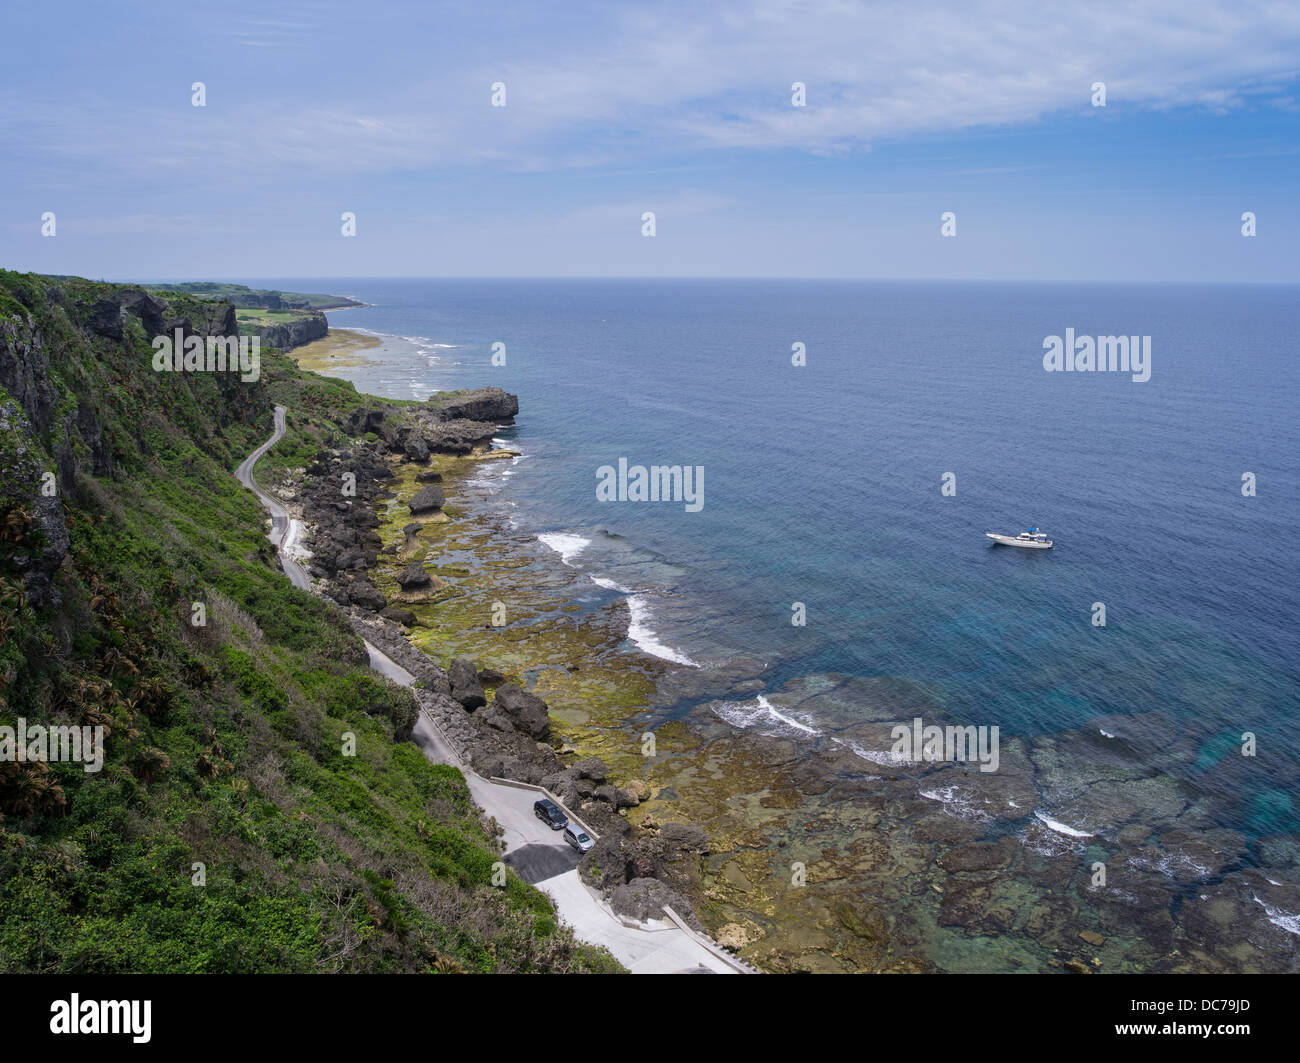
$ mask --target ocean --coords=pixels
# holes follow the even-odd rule
[[[812,676],[886,677],[923,687],[946,719],[1028,738],[1124,720],[1134,749],[1168,747],[1171,734],[1192,753],[1170,766],[1201,800],[1211,822],[1255,838],[1300,833],[1300,586],[1294,544],[1300,522],[1299,289],[1283,286],[706,280],[314,280],[248,283],[353,296],[373,306],[329,314],[331,327],[371,331],[386,339],[374,363],[340,372],[364,391],[400,399],[491,383],[519,395],[520,417],[500,438],[523,457],[483,470],[493,501],[591,581],[592,592],[629,598],[628,654],[648,652],[685,668],[716,669],[737,658],[761,660],[764,689],[718,709],[728,726],[794,737],[824,729],[813,709],[773,707],[774,692]],[[1150,379],[1123,372],[1046,372],[1044,340],[1074,335],[1151,337]],[[702,468],[703,504],[598,500],[599,469],[633,464]],[[984,532],[1016,533],[1037,526],[1056,542],[1047,552],[993,546]],[[1255,735],[1255,756],[1243,767],[1245,734]],[[795,344],[806,351],[806,365],[791,364]],[[685,716],[705,694],[676,707]]]

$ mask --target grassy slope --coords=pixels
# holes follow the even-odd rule
[[[403,736],[415,717],[411,695],[368,672],[359,639],[324,603],[291,587],[277,569],[257,503],[230,475],[235,464],[269,433],[271,404],[290,404],[293,431],[272,463],[293,466],[337,434],[331,418],[359,400],[349,385],[298,372],[286,358],[269,354],[241,419],[219,423],[230,409],[207,374],[158,374],[149,369],[147,340],[136,325],[123,344],[85,336],[76,324],[80,311],[110,286],[68,282],[53,306],[48,280],[0,271],[0,329],[31,308],[43,332],[65,403],[91,396],[117,464],[111,477],[80,476],[75,496],[64,495],[72,548],[57,581],[63,605],[37,614],[23,596],[19,562],[38,548],[19,497],[0,497],[0,721],[101,723],[111,731],[104,771],[87,775],[78,764],[0,765],[0,971],[248,971],[615,970],[607,954],[575,943],[558,925],[547,898],[511,875],[504,889],[490,885],[496,847],[473,813],[464,779],[454,768],[430,765]],[[207,607],[206,626],[190,624],[195,601]],[[345,731],[356,737],[356,756],[341,755]],[[39,441],[48,469],[57,440]],[[0,452],[24,442],[0,433]],[[198,862],[205,865],[206,885],[192,884]]]

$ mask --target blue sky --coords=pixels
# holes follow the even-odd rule
[[[1299,282],[1300,272],[1300,5],[1276,3],[1025,4],[721,2],[717,4],[385,3],[76,3],[54,0],[6,12],[7,55],[0,71],[0,266],[119,279],[408,276],[754,276]],[[357,213],[357,237],[340,236],[341,212]],[[957,213],[957,237],[940,237],[942,212]],[[1257,214],[1258,237],[1240,235],[1242,212]],[[807,84],[807,107],[791,107],[792,82]],[[641,236],[642,212],[656,212],[657,236]],[[1106,82],[1107,107],[1091,106],[1093,82]],[[57,236],[39,234],[44,211],[56,212]],[[191,106],[192,82],[205,82],[207,107]],[[492,83],[506,84],[506,107],[491,106]]]

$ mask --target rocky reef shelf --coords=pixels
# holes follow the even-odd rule
[[[426,700],[480,772],[549,786],[606,835],[582,863],[589,882],[619,895],[624,911],[643,913],[670,903],[751,962],[773,971],[1283,971],[1297,968],[1294,914],[1300,911],[1300,849],[1290,837],[1255,842],[1216,825],[1215,815],[1172,771],[1195,757],[1167,722],[1144,718],[1142,734],[1168,734],[1163,744],[1138,746],[1130,720],[1109,718],[1084,731],[1003,740],[996,773],[961,763],[908,763],[890,755],[892,727],[918,717],[945,724],[939,693],[900,678],[812,674],[770,689],[760,661],[687,669],[628,648],[628,599],[602,590],[491,503],[492,489],[476,476],[498,430],[518,409],[488,389],[465,397],[440,397],[415,417],[382,407],[354,414],[348,430],[366,441],[321,462],[307,488],[312,553],[332,597],[425,661]],[[341,506],[336,479],[345,465],[369,488]]]

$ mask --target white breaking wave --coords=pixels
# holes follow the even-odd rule
[[[1134,866],[1176,878],[1180,873],[1197,878],[1208,878],[1214,873],[1214,869],[1201,864],[1185,853],[1175,852],[1163,852],[1153,856],[1142,855],[1131,860]]]
[[[1099,733],[1103,736],[1109,739],[1113,739],[1117,736],[1104,730],[1099,728]]]
[[[658,641],[655,631],[649,626],[650,611],[648,603],[643,595],[632,594],[627,600],[631,619],[628,628],[628,639],[644,652],[672,662],[693,667],[700,667],[697,663],[685,655]]]
[[[944,812],[956,818],[970,821],[983,822],[990,818],[987,812],[973,801],[971,794],[954,784],[937,789],[920,791],[920,796],[942,803]]]
[[[889,750],[884,751],[867,749],[850,739],[843,739],[832,736],[832,740],[839,745],[845,746],[860,758],[875,764],[885,766],[894,766],[911,763],[911,759],[900,754],[896,754]]]
[[[791,715],[780,712],[763,695],[759,695],[753,704],[734,702],[722,702],[712,706],[712,712],[726,722],[740,729],[749,729],[755,727],[766,728],[764,734],[773,735],[794,730],[808,737],[818,737],[822,732]]]
[[[1270,905],[1256,897],[1252,896],[1253,900],[1264,908],[1269,921],[1292,934],[1300,935],[1300,915],[1287,913],[1282,910]]]
[[[594,583],[603,588],[616,591],[625,594],[634,594],[633,589],[623,586],[612,580],[602,577],[591,575],[589,577]]]
[[[417,336],[399,336],[399,338],[418,346],[425,346],[435,348],[454,348],[456,345],[435,342],[428,337],[415,335]],[[385,335],[382,333],[375,333],[378,335]]]
[[[1041,811],[1035,811],[1034,816],[1051,830],[1070,837],[1079,838],[1086,838],[1093,837],[1093,834],[1077,830],[1051,818]]]
[[[570,559],[577,556],[590,544],[591,540],[576,535],[565,533],[547,533],[538,536],[539,541],[560,554],[563,563],[572,567],[577,567],[570,564]]]

